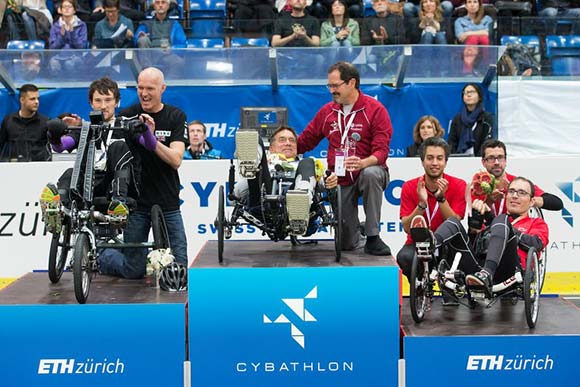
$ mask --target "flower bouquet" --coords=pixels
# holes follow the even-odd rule
[[[175,259],[169,248],[167,249],[159,249],[153,250],[147,255],[146,276],[146,281],[149,286],[157,288],[159,287],[159,279],[161,270],[173,262]]]
[[[493,192],[496,187],[498,180],[491,174],[485,170],[479,172],[474,175],[471,184],[471,192],[472,198],[478,198],[484,200]]]

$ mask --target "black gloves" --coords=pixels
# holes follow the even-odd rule
[[[52,119],[47,122],[47,131],[49,142],[54,145],[59,145],[61,142],[61,137],[68,132],[68,127],[65,122],[59,119]]]

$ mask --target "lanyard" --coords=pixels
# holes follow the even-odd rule
[[[436,202],[436,205],[434,206],[433,213],[431,214],[428,201],[427,202],[427,206],[426,210],[427,220],[430,227],[434,217],[439,209],[439,202]]]
[[[341,144],[344,148],[344,146],[348,133],[356,115],[356,112],[353,112],[349,113],[350,117],[350,118],[344,128],[344,131],[342,127],[343,121],[342,115],[344,115],[344,114],[341,109],[338,112],[338,128],[341,134]],[[345,115],[345,118],[349,116]]]
[[[505,201],[505,197],[502,197],[502,198],[499,204],[499,206],[496,210],[496,205],[492,206],[494,210],[495,214],[495,216],[501,215],[504,207]]]

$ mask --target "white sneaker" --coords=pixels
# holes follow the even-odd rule
[[[310,198],[308,192],[300,190],[289,190],[286,195],[286,208],[288,216],[289,226],[291,235],[303,235],[306,233],[310,216]]]
[[[236,146],[236,155],[238,159],[240,175],[246,178],[251,179],[255,178],[258,170],[259,162],[259,135],[258,131],[252,130],[240,130],[236,132],[235,140]]]

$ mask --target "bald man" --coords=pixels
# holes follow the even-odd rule
[[[137,160],[140,160],[142,166],[141,181],[141,195],[138,201],[136,210],[131,212],[128,224],[124,232],[124,242],[147,242],[151,225],[150,212],[153,205],[157,204],[162,208],[167,226],[171,246],[176,262],[187,265],[187,242],[181,214],[179,198],[180,182],[178,173],[188,141],[187,121],[185,113],[180,109],[162,102],[162,96],[166,88],[163,72],[156,68],[150,67],[145,69],[139,74],[137,88],[139,103],[120,111],[120,115],[128,117],[137,116],[150,128],[139,140],[142,146],[132,149]],[[146,249],[128,249],[123,252],[107,248],[99,258],[99,269],[105,274],[120,276],[126,278],[143,278],[146,270]]]

